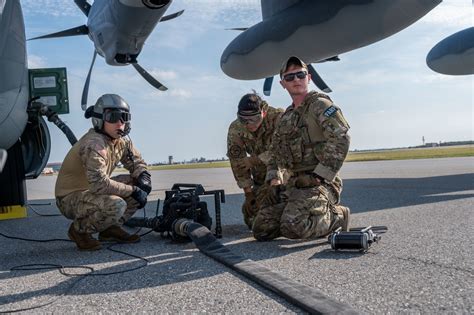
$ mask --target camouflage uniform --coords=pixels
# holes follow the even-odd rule
[[[227,155],[229,158],[233,174],[239,188],[251,187],[257,199],[260,200],[262,189],[264,187],[267,165],[270,160],[270,154],[269,150],[273,133],[279,118],[284,111],[282,109],[278,109],[268,106],[266,116],[263,120],[262,124],[255,133],[247,130],[246,126],[237,119],[229,126],[227,142]],[[257,156],[260,161],[258,165],[249,169],[244,165],[243,160],[248,155],[253,156]],[[247,213],[243,205],[242,210],[245,223],[251,228],[255,214],[259,209],[255,209],[254,213]]]
[[[255,220],[253,228],[254,236],[260,240],[267,240],[282,236],[289,238],[308,238],[324,236],[343,224],[344,220],[343,212],[344,207],[339,204],[342,182],[338,175],[339,171],[348,152],[350,140],[348,133],[349,126],[338,107],[333,104],[329,97],[323,94],[310,91],[300,106],[296,108],[292,105],[288,107],[282,117],[273,137],[271,148],[274,158],[269,165],[266,181],[273,179],[279,166],[290,170],[291,177],[281,195],[281,203],[268,208],[262,208]],[[325,179],[319,187],[314,184],[308,187],[297,187],[296,182],[300,176],[314,176],[315,174]]]
[[[79,233],[94,233],[103,231],[113,225],[121,225],[133,215],[137,209],[138,204],[131,196],[133,189],[133,181],[143,172],[147,170],[146,164],[139,153],[128,140],[121,138],[114,140],[108,136],[90,129],[71,149],[64,160],[57,179],[55,191],[57,205],[63,215],[73,221],[74,227]],[[131,175],[126,174],[110,177],[117,164],[121,162]]]

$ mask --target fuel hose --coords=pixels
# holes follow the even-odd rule
[[[335,300],[325,295],[321,291],[297,282],[267,268],[261,264],[251,260],[235,254],[223,244],[219,242],[207,228],[198,223],[185,219],[179,219],[173,225],[173,230],[176,234],[189,237],[201,252],[256,283],[275,293],[292,304],[312,314],[360,314],[354,309],[348,305]]]

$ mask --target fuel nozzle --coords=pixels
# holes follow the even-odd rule
[[[382,237],[374,233],[371,226],[347,232],[342,231],[340,227],[329,236],[328,240],[333,250],[358,250],[364,252],[366,252],[373,243],[378,242]]]
[[[178,236],[183,237],[187,237],[187,231],[189,224],[193,223],[193,221],[185,218],[181,218],[173,222],[172,227],[172,233]]]

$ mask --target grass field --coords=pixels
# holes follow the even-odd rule
[[[461,157],[474,156],[474,145],[467,145],[463,146],[457,146],[441,147],[425,148],[405,149],[383,150],[377,151],[351,152],[346,161],[365,161],[388,160],[420,159],[435,158]]]
[[[457,146],[441,147],[427,148],[382,150],[376,151],[350,152],[346,161],[349,162],[366,161],[389,160],[419,159],[436,158],[461,157],[474,156],[474,145],[468,145],[464,146]],[[220,161],[218,162],[213,162],[199,163],[152,166],[149,169],[156,170],[188,169],[203,168],[211,168],[230,167],[229,161]]]

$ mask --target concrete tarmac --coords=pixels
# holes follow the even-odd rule
[[[344,180],[342,204],[352,208],[352,226],[385,225],[390,229],[365,255],[355,252],[333,252],[323,239],[308,241],[280,239],[265,243],[256,242],[242,222],[240,207],[243,200],[242,191],[236,186],[229,168],[151,172],[154,190],[146,207],[147,216],[154,215],[158,198],[163,199],[165,191],[177,182],[202,184],[207,190],[225,189],[226,203],[222,204],[223,242],[235,253],[253,260],[296,281],[323,291],[326,295],[350,305],[361,313],[373,314],[390,313],[474,313],[473,290],[474,158],[460,158],[346,163],[341,173]],[[49,269],[18,271],[10,269],[23,264],[51,264],[65,266],[85,266],[94,268],[96,274],[118,272],[143,265],[143,260],[105,249],[95,252],[78,252],[73,243],[67,241],[35,242],[8,239],[0,236],[0,312],[46,305],[28,312],[78,312],[135,313],[140,312],[187,313],[305,313],[281,298],[200,253],[192,243],[177,244],[152,233],[143,237],[139,244],[117,245],[112,248],[145,258],[150,262],[147,267],[124,273],[86,277],[70,277]],[[69,221],[61,216],[39,216],[59,213],[53,199],[56,176],[42,176],[35,180],[27,181],[29,208],[27,218],[0,221],[0,233],[12,236],[36,239],[65,239]],[[66,268],[67,273],[86,274],[86,269]],[[213,198],[205,197],[209,206],[213,212]]]

